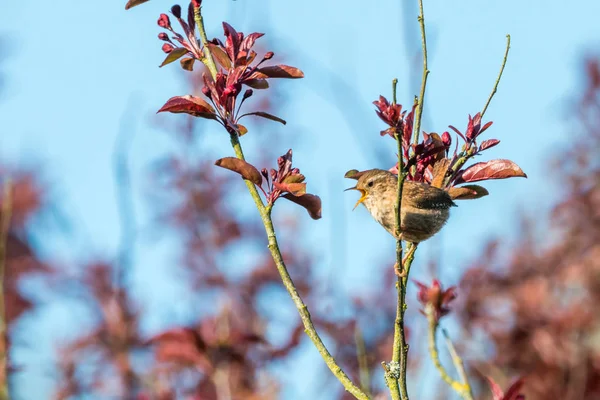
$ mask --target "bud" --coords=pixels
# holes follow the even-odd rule
[[[243,100],[244,100],[252,96],[253,94],[253,90],[249,88],[249,89],[246,90],[243,96]]]
[[[200,8],[201,6],[202,1],[200,0],[192,0],[192,3],[195,8]]]
[[[297,168],[294,168],[290,170],[291,174],[296,175],[294,174],[299,174],[300,172],[301,171]]]
[[[278,173],[273,169],[271,169],[270,173],[272,181],[275,181],[277,177]]]
[[[261,171],[262,176],[267,180],[268,180],[268,172],[267,168],[263,168]]]
[[[168,43],[164,43],[166,44],[163,44],[162,49],[163,52],[168,54],[173,51],[175,47],[172,45]]]
[[[171,9],[172,14],[177,18],[181,18],[181,6],[176,4],[177,5],[173,5]]]
[[[159,32],[158,38],[163,41],[167,41],[169,40],[168,36],[165,32],[161,32],[160,34]]]
[[[237,91],[236,85],[229,85],[224,89],[223,94],[225,96],[236,96],[238,93],[238,89]]]
[[[447,148],[449,148],[452,142],[451,136],[450,136],[449,132],[445,131],[442,135],[442,139],[443,145]]]
[[[263,60],[270,60],[272,57],[273,59],[274,53],[272,52],[268,52],[264,55]]]
[[[170,30],[171,28],[170,20],[168,16],[167,15],[163,13],[164,14],[160,14],[160,16],[157,22],[157,23],[161,28],[168,29]]]
[[[210,90],[207,86],[203,86],[202,88],[202,92],[205,96],[210,97]]]

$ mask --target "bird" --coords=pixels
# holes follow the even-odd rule
[[[345,190],[359,190],[361,196],[355,205],[354,209],[360,204],[364,205],[374,219],[386,229],[394,238],[411,242],[417,244],[430,238],[442,229],[449,217],[450,208],[456,206],[447,191],[428,184],[406,180],[403,184],[401,207],[401,221],[400,232],[396,232],[396,211],[398,188],[398,176],[386,170],[372,169],[360,172],[353,170],[347,172],[345,177],[358,180],[355,186]]]

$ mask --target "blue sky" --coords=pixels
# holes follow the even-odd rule
[[[174,66],[158,69],[162,59],[155,21],[173,3],[154,0],[125,13],[122,2],[104,2],[3,2],[0,6],[0,36],[7,45],[7,56],[0,65],[6,83],[0,96],[0,158],[23,164],[41,165],[62,211],[79,227],[67,243],[51,240],[44,244],[43,252],[71,263],[91,255],[82,253],[91,242],[98,254],[114,253],[120,238],[112,166],[113,147],[122,121],[134,132],[130,158],[139,227],[147,225],[151,217],[144,195],[148,165],[174,146],[168,136],[154,124],[156,111],[169,97],[185,93],[180,71]],[[370,103],[381,94],[390,96],[392,78],[399,78],[398,101],[409,105],[421,82],[416,1],[349,2],[308,0],[301,2],[204,0],[204,14],[209,38],[223,34],[219,23],[224,20],[243,32],[266,31],[271,49],[305,72],[305,80],[276,82],[287,93],[287,108],[280,113],[289,125],[272,127],[273,134],[280,135],[281,154],[293,146],[295,163],[308,178],[310,191],[323,198],[323,220],[314,222],[288,204],[276,208],[275,219],[296,210],[314,233],[307,240],[321,260],[324,271],[344,270],[341,289],[349,294],[358,287],[377,283],[368,263],[393,260],[394,241],[361,208],[351,212],[356,197],[342,191],[348,184],[342,177],[347,169],[389,168],[394,152],[394,141],[378,138],[382,126]],[[455,283],[487,238],[515,233],[518,215],[529,210],[546,210],[559,195],[547,162],[569,140],[569,98],[576,96],[584,55],[598,53],[600,2],[592,0],[571,3],[538,0],[500,2],[424,0],[429,44],[429,75],[423,130],[442,132],[451,124],[463,130],[468,116],[482,109],[496,78],[504,50],[506,33],[512,35],[512,46],[504,77],[485,119],[495,123],[485,134],[503,141],[485,157],[514,159],[529,176],[528,180],[518,179],[486,183],[491,195],[478,201],[462,202],[438,237],[420,246],[414,277],[428,280],[425,262],[434,257],[445,258],[440,275],[449,284]],[[161,310],[179,287],[160,278],[169,272],[160,262],[173,252],[168,239],[151,246],[140,242],[138,263],[145,269],[134,274],[140,297]],[[220,156],[231,155],[228,140],[216,140],[210,142]],[[250,154],[261,145],[250,134],[242,139]],[[164,321],[148,320],[148,331],[161,327]],[[151,295],[142,288],[149,283],[158,287]],[[57,334],[65,330],[54,326]]]

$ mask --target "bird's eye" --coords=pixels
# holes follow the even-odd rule
[[[371,182],[368,182],[367,186],[369,187],[373,187],[374,182],[373,181],[369,181]]]

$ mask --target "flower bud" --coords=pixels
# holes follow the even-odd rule
[[[170,19],[169,19],[168,15],[164,14],[160,14],[160,16],[157,22],[158,25],[162,28],[167,29],[171,29]]]
[[[202,1],[200,0],[192,0],[192,3],[195,8],[200,8],[201,6]]]
[[[210,90],[207,86],[203,86],[202,88],[202,92],[205,96],[209,97],[210,95]]]
[[[263,60],[270,60],[272,57],[273,59],[274,53],[270,51],[271,52],[268,52],[264,55]]]
[[[164,43],[166,44],[163,44],[162,49],[163,52],[168,54],[173,51],[175,47],[172,45],[168,43]]]
[[[159,33],[158,38],[163,41],[168,41],[169,39],[168,35],[164,32],[160,32],[162,33]]]
[[[177,18],[181,18],[181,6],[176,4],[177,5],[173,5],[171,9],[172,14]]]
[[[244,100],[252,96],[253,94],[253,90],[249,88],[249,89],[246,90],[243,96],[243,100]]]
[[[449,133],[450,132],[445,131],[442,135],[442,141],[444,146],[448,148],[451,145],[452,141],[451,137]]]

